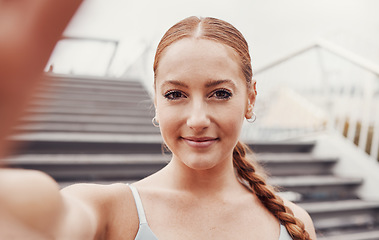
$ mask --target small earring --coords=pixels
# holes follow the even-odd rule
[[[247,119],[246,118],[247,122],[251,123],[255,122],[256,118],[257,118],[255,112],[252,112],[252,114],[251,118]]]
[[[154,127],[159,127],[159,122],[157,121],[156,116],[152,118],[152,123]]]

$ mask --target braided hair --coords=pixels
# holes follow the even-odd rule
[[[244,144],[239,141],[233,151],[233,164],[238,174],[239,178],[248,184],[248,186],[253,193],[255,193],[258,198],[263,204],[286,228],[289,233],[293,239],[306,240],[311,238],[308,233],[305,229],[304,225],[302,221],[295,217],[292,211],[289,207],[285,206],[282,199],[274,193],[271,187],[267,185],[265,179],[256,172],[256,168],[251,161],[250,162],[246,156],[246,154],[250,149]]]

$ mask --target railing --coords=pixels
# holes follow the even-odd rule
[[[58,42],[48,62],[45,71],[52,72],[59,74],[67,74],[97,76],[112,76],[111,68],[114,62],[119,45],[119,41],[108,39],[81,37],[73,37],[63,36]]]
[[[257,111],[258,119],[254,126],[245,126],[243,137],[248,138],[266,138],[270,140],[284,140],[315,133],[322,131],[338,131],[375,159],[378,159],[379,143],[379,91],[379,67],[365,59],[325,40],[319,40],[313,43],[304,46],[254,71],[258,90]],[[296,117],[302,118],[297,121],[298,127],[284,122],[288,119],[296,119]],[[304,117],[306,113],[310,116],[311,122]],[[276,107],[278,112],[276,116],[272,113]],[[296,105],[296,112],[293,105]],[[258,121],[261,116],[262,120]]]

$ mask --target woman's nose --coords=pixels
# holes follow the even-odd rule
[[[187,126],[196,131],[201,131],[209,127],[210,124],[209,113],[207,110],[207,108],[206,104],[200,101],[193,101],[191,105],[191,109],[189,109],[187,121]]]

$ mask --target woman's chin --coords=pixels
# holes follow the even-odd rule
[[[212,162],[198,161],[199,160],[195,161],[187,161],[183,163],[189,168],[196,171],[204,171],[212,169],[216,166],[216,163]]]

